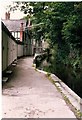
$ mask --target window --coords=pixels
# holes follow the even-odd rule
[[[16,40],[20,40],[20,32],[16,31],[17,32],[11,32],[13,36],[14,36]]]
[[[15,38],[15,32],[12,32],[12,34]]]
[[[17,33],[16,31],[15,34],[15,38],[18,38]]]
[[[20,38],[20,32],[18,32],[18,38]]]

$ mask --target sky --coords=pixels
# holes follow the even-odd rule
[[[8,0],[1,0],[0,3],[0,14],[2,15],[0,15],[2,19],[5,19],[5,12],[9,10],[6,9],[8,5],[12,5],[13,2]],[[18,10],[19,11],[11,12],[10,13],[10,19],[20,19],[24,17],[25,15],[24,16],[23,12],[21,12]]]
[[[5,13],[7,10],[6,10],[7,5],[10,5],[11,4],[12,5],[13,1],[21,1],[21,0],[0,0],[0,13],[1,15],[0,15],[2,19],[5,19]],[[20,19],[22,18],[26,15],[23,14],[23,12],[20,12],[20,11],[10,12],[10,19]],[[56,1],[57,2],[57,1],[64,1],[64,0],[51,0],[51,1]],[[39,1],[40,2],[40,1],[48,1],[48,0],[41,0]],[[28,0],[22,0],[22,1],[28,1]],[[65,0],[65,1],[71,1],[71,0]],[[33,2],[34,0],[29,0],[29,1],[32,1]],[[38,0],[35,0],[35,1],[38,1]],[[77,0],[74,0],[74,1],[77,1]],[[81,0],[78,0],[78,1],[81,1]],[[50,0],[49,0],[50,1]],[[73,1],[73,0],[72,0]]]

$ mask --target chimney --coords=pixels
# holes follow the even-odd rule
[[[11,13],[7,12],[5,14],[5,19],[8,20],[10,19],[10,14]]]
[[[20,30],[20,41],[22,41],[23,37],[23,23],[21,23]]]
[[[6,11],[5,16],[6,21],[8,19],[8,15]]]
[[[10,13],[8,11],[8,21],[10,18]]]

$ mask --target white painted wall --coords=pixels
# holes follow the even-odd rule
[[[13,53],[12,42],[11,38],[8,37],[8,67],[13,61],[12,62],[13,57]]]
[[[8,38],[7,33],[6,35],[4,31],[2,31],[2,71],[3,71],[7,68],[8,62],[8,47],[7,49],[8,42]]]
[[[19,57],[23,56],[23,45],[18,44],[18,48],[17,52],[18,50],[17,57]]]
[[[13,40],[11,39],[13,38],[11,38],[7,35],[8,34],[3,31],[2,32],[2,71],[4,71],[16,58],[17,60],[17,43]]]
[[[12,43],[12,49],[13,47],[12,53],[13,57],[12,55],[12,60],[13,62],[16,58],[17,60],[17,42],[16,44],[13,40]]]

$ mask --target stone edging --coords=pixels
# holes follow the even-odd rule
[[[80,102],[81,105],[82,103],[82,99],[73,91],[63,82],[56,76],[53,74],[51,74],[51,78],[55,81],[55,77],[61,84],[61,88],[62,86],[66,91],[70,92],[70,95],[74,97],[78,102]]]
[[[56,76],[55,75],[50,73],[50,75],[51,79],[55,82],[56,86],[58,86],[62,91],[68,98],[73,106],[78,110],[80,110],[80,104],[82,107],[82,99],[73,91],[61,80]],[[45,74],[47,74],[49,73],[38,69],[37,70],[37,71]],[[72,102],[75,100],[76,101],[79,107],[76,107],[78,106],[74,103],[76,102]],[[65,93],[66,91],[66,95]],[[72,101],[72,99],[73,99],[73,100]],[[82,113],[82,110],[81,111]]]

